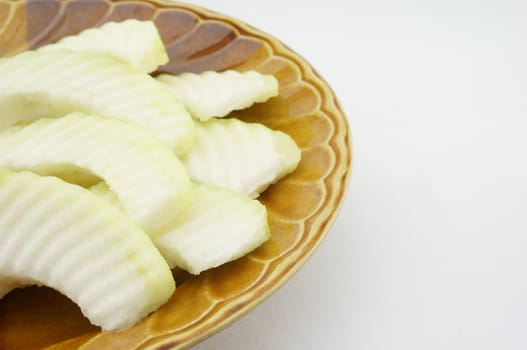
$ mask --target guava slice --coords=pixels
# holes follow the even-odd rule
[[[174,291],[175,283],[168,265],[145,233],[118,209],[81,187],[67,183],[55,177],[43,177],[27,172],[19,173],[0,168],[0,279],[0,297],[19,285],[35,284],[48,286],[61,292],[79,305],[84,315],[94,324],[106,331],[116,331],[128,328],[167,301]]]
[[[0,130],[0,166],[16,170],[30,170],[43,175],[54,175],[61,172],[64,167],[69,168],[85,169],[105,181],[116,194],[130,218],[139,225],[150,235],[155,235],[171,224],[178,212],[189,204],[193,186],[181,162],[167,146],[149,133],[133,124],[116,119],[78,113],[72,113],[61,118],[53,119],[43,118],[25,126],[16,126]]]
[[[197,136],[197,142],[188,153],[180,157],[189,175],[193,181],[212,184],[246,194],[254,199],[271,184],[277,181],[294,170],[300,161],[301,151],[291,137],[285,133],[271,129],[259,123],[249,123],[233,118],[226,119],[211,119],[205,122],[196,122]]]
[[[169,229],[153,238],[153,242],[167,261],[170,267],[179,267],[193,274],[197,274],[201,272],[234,260],[247,254],[259,246],[270,237],[266,208],[258,201],[250,198],[245,195],[227,189],[205,184],[196,184],[191,203],[178,217],[177,221]],[[118,199],[106,183],[102,182],[89,189],[94,193],[116,207],[120,206]]]
[[[28,123],[40,118],[51,118],[60,117],[72,112],[81,112],[120,119],[135,123],[152,133],[166,144],[178,154],[185,153],[192,145],[195,139],[194,122],[184,106],[159,83],[147,74],[139,71],[129,65],[121,63],[107,56],[90,53],[65,50],[52,50],[50,51],[28,51],[0,61],[0,128],[18,124]]]
[[[166,50],[155,24],[151,21],[142,21],[135,19],[129,19],[119,22],[108,22],[99,27],[86,29],[78,34],[65,37],[55,43],[43,46],[37,50],[42,51],[47,51],[63,49],[81,52],[88,52],[106,55],[111,57],[117,60],[131,65],[139,70],[147,73],[155,71],[161,65],[166,64],[169,60]]]
[[[239,72],[232,70],[222,72],[208,71],[201,73],[183,73],[178,75],[162,74],[155,78],[165,85],[170,92],[188,109],[194,118],[204,121],[214,117],[224,117],[234,110],[243,109],[259,102],[263,102],[277,95],[279,90],[278,82],[274,76],[261,74],[255,71]]]

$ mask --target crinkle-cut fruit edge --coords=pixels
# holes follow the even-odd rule
[[[55,118],[73,112],[78,112],[116,118],[134,123],[152,133],[166,144],[178,155],[185,153],[195,141],[195,130],[194,121],[183,105],[158,82],[146,73],[140,72],[128,65],[119,62],[104,55],[66,50],[53,50],[49,51],[27,51],[0,62],[0,109],[2,113],[0,120],[0,129],[19,123],[30,122],[40,118]]]
[[[273,130],[259,123],[249,123],[233,118],[227,119],[212,119],[205,122],[196,122],[198,139],[196,145],[186,154],[181,159],[188,173],[193,181],[212,184],[243,193],[255,198],[271,184],[276,182],[296,169],[301,157],[301,151],[290,136],[280,131]]]
[[[192,203],[180,216],[178,221],[173,228],[153,239],[154,242],[171,267],[179,267],[195,274],[220,265],[245,255],[256,248],[269,238],[270,233],[267,222],[267,214],[264,206],[257,201],[249,198],[245,195],[211,185],[197,184]],[[117,198],[104,182],[90,188],[92,192],[114,205],[119,205]],[[251,217],[254,221],[252,225],[246,225],[247,230],[243,232],[243,222],[250,222]],[[249,209],[249,213],[245,218],[240,212]],[[214,230],[210,230],[209,225],[214,226]]]
[[[190,202],[193,186],[183,165],[170,149],[154,136],[133,124],[116,119],[100,117],[76,112],[57,119],[40,119],[28,125],[11,127],[0,131],[0,150],[9,150],[0,154],[0,165],[18,170],[30,170],[43,175],[53,175],[65,166],[73,165],[77,168],[85,169],[103,179],[117,195],[130,218],[139,225],[150,235],[155,235],[171,224],[174,216]]]
[[[259,201],[248,198],[246,195],[215,186],[204,184],[197,184],[192,203],[178,217],[178,221],[171,230],[154,238],[154,242],[162,254],[167,260],[170,266],[177,266],[184,269],[193,274],[198,274],[203,271],[212,268],[241,257],[252,251],[266,241],[270,236],[266,209]]]
[[[194,118],[204,121],[214,117],[225,117],[231,112],[249,107],[255,103],[264,102],[272,97],[277,96],[279,88],[277,79],[271,75],[265,75],[255,71],[239,72],[232,70],[222,72],[208,71],[201,73],[183,73],[178,75],[162,74],[158,76],[157,80],[164,84],[170,92],[184,104]]]
[[[160,66],[168,63],[169,58],[159,33],[155,25],[152,21],[141,21],[134,19],[128,19],[121,22],[108,22],[97,28],[90,28],[83,31],[76,35],[68,36],[61,39],[55,43],[43,46],[37,50],[45,51],[63,49],[81,52],[88,52],[106,55],[124,63],[127,63],[141,71],[148,73],[155,70]]]
[[[145,233],[118,210],[83,188],[66,183],[54,177],[43,177],[27,172],[14,172],[0,168],[0,247],[0,279],[46,285],[59,291],[77,303],[83,313],[93,324],[101,326],[104,331],[116,331],[128,328],[165,303],[174,292],[175,283],[168,265]]]

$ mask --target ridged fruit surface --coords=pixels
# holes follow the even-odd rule
[[[193,121],[183,105],[158,82],[146,74],[104,55],[66,50],[52,50],[50,51],[28,51],[0,61],[0,111],[0,128],[24,122],[30,122],[40,118],[51,118],[60,117],[76,111],[129,121],[147,129],[179,154],[186,152],[194,142],[195,134]]]
[[[167,264],[146,234],[121,212],[83,188],[52,177],[43,177],[27,172],[13,172],[0,168],[0,259],[0,291],[5,292],[19,283],[23,285],[34,284],[49,286],[59,291],[77,303],[86,317],[94,324],[108,331],[122,330],[129,327],[167,301],[174,291],[174,281]]]
[[[271,184],[276,182],[297,168],[302,153],[291,137],[283,132],[271,129],[260,123],[248,123],[235,118],[226,119],[211,119],[205,122],[196,122],[197,140],[194,145],[181,159],[191,178],[198,182],[212,184],[246,194],[254,199]]]
[[[278,81],[271,75],[264,75],[255,71],[239,72],[232,70],[221,72],[208,71],[201,73],[184,73],[176,75],[162,74],[158,76],[157,80],[164,84],[170,92],[182,102],[194,118],[204,121],[214,117],[224,117],[233,111],[249,107],[255,103],[264,102],[278,94]]]
[[[45,51],[61,49],[83,52],[88,52],[107,55],[119,61],[126,63],[143,72],[151,72],[155,70],[160,66],[168,63],[169,59],[162,41],[155,25],[150,21],[140,21],[133,19],[129,19],[121,22],[109,22],[99,27],[86,29],[77,35],[68,36],[55,43],[44,46],[39,49]]]
[[[40,119],[26,126],[12,127],[0,130],[0,166],[18,170],[30,170],[46,175],[54,175],[65,167],[88,171],[106,182],[118,197],[127,214],[150,235],[155,235],[173,222],[178,212],[184,209],[191,200],[193,187],[182,164],[169,148],[151,134],[133,124],[116,119],[78,113],[73,113],[61,118],[53,119]],[[69,174],[70,180],[75,180],[73,175]]]

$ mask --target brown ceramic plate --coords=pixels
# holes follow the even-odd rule
[[[167,304],[136,326],[124,332],[114,334],[102,333],[84,318],[75,304],[53,290],[42,287],[31,287],[13,291],[0,301],[0,349],[32,349],[46,347],[57,349],[149,349],[186,348],[223,328],[244,315],[285,282],[306,260],[321,241],[333,222],[346,190],[351,159],[349,135],[346,119],[330,87],[307,62],[278,40],[237,20],[194,6],[154,0],[130,1],[86,0],[61,1],[53,0],[17,1],[0,0],[0,56],[7,56],[51,42],[89,27],[97,26],[105,22],[133,18],[153,20],[158,27],[171,58],[170,63],[158,71],[171,72],[236,69],[241,71],[254,70],[275,75],[280,82],[280,96],[269,101],[232,115],[248,121],[257,121],[290,134],[302,149],[302,159],[298,169],[292,174],[267,190],[260,198],[268,209],[272,238],[266,244],[242,259],[192,277],[174,270],[178,288]]]

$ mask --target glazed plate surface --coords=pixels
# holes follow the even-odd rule
[[[268,242],[244,258],[193,277],[174,269],[178,289],[167,304],[134,327],[122,333],[102,333],[84,318],[76,305],[55,291],[44,287],[30,287],[13,291],[0,301],[0,349],[7,349],[148,349],[187,348],[227,326],[248,312],[289,279],[313,252],[328,231],[336,216],[347,188],[351,161],[350,135],[346,119],[331,88],[306,61],[278,40],[242,22],[217,13],[189,5],[163,1],[52,0],[16,1],[0,0],[0,56],[8,56],[55,41],[64,36],[74,34],[86,28],[98,26],[106,22],[134,18],[155,21],[172,60],[158,71],[171,73],[234,69],[239,71],[254,70],[276,76],[280,85],[280,96],[231,115],[247,121],[256,121],[290,134],[302,150],[302,160],[296,171],[267,190],[259,199],[267,206],[272,237]]]

